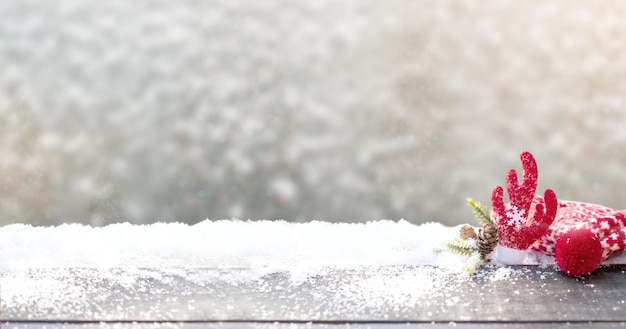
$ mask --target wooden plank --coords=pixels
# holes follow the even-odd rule
[[[614,265],[599,270],[587,278],[573,278],[565,276],[556,269],[532,266],[500,267],[485,268],[475,276],[469,277],[426,266],[368,267],[349,269],[324,269],[312,276],[300,277],[286,273],[266,273],[248,269],[184,268],[141,269],[137,268],[113,269],[74,268],[64,269],[30,269],[18,272],[0,273],[0,321],[27,323],[35,321],[81,322],[115,321],[130,322],[134,321],[265,322],[367,323],[401,322],[446,323],[485,322],[490,323],[515,322],[558,323],[596,321],[616,324],[626,321],[626,265]]]
[[[9,323],[0,323],[1,328],[14,329],[48,329],[52,327],[58,329],[155,329],[160,328],[175,329],[268,329],[272,328],[279,329],[397,329],[442,329],[446,328],[465,329],[517,329],[534,328],[557,329],[585,329],[590,328],[599,329],[626,328],[626,323],[601,322],[597,323],[582,322],[578,323],[551,323],[539,322],[531,323],[527,322],[521,323],[457,323],[453,322],[445,323],[277,323],[241,322],[195,322],[191,322],[124,323],[37,323],[31,322]]]

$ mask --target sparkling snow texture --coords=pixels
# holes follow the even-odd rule
[[[269,271],[306,271],[310,269],[332,266],[345,267],[375,265],[414,265],[427,264],[444,266],[453,259],[433,253],[433,249],[440,246],[442,241],[452,239],[458,232],[458,228],[447,227],[437,223],[431,223],[418,226],[405,221],[379,221],[362,224],[316,222],[296,224],[283,221],[247,221],[231,220],[211,221],[207,220],[194,225],[178,223],[160,223],[148,225],[115,224],[100,228],[74,224],[66,224],[55,227],[35,227],[19,224],[0,227],[0,270],[49,267],[205,267],[228,268],[263,268]]]
[[[459,227],[448,227],[438,223],[415,225],[403,220],[397,222],[386,220],[358,224],[318,222],[294,223],[279,221],[206,220],[194,225],[175,223],[158,223],[149,225],[115,224],[103,227],[94,227],[77,224],[66,224],[54,227],[34,227],[29,225],[17,224],[0,227],[0,271],[35,268],[86,267],[104,268],[131,267],[197,267],[232,268],[253,268],[279,272],[286,271],[305,275],[325,267],[337,267],[346,268],[362,266],[409,265],[431,265],[459,271],[465,258],[447,253],[434,253],[434,249],[441,248],[441,244],[458,236]],[[495,263],[512,264],[526,264],[549,263],[549,259],[540,258],[531,251],[514,251],[506,248],[506,252],[500,251]]]
[[[405,221],[379,221],[362,224],[315,222],[298,224],[279,221],[207,220],[191,226],[179,223],[160,223],[149,225],[114,224],[98,228],[75,224],[52,227],[35,227],[19,224],[0,227],[0,309],[6,317],[50,320],[81,317],[105,319],[133,318],[172,319],[173,315],[168,313],[168,300],[177,296],[189,296],[206,290],[218,301],[211,314],[230,314],[252,303],[245,315],[256,318],[272,318],[272,312],[264,309],[266,305],[296,298],[299,302],[288,309],[290,318],[359,314],[365,306],[368,314],[385,315],[390,306],[393,310],[408,309],[428,300],[422,297],[432,294],[450,293],[451,283],[465,277],[462,273],[464,258],[447,254],[435,254],[432,250],[458,234],[458,229],[431,222],[418,226]],[[134,308],[137,294],[145,295],[150,308]],[[202,309],[186,298],[186,314],[197,314]],[[246,293],[253,300],[244,305],[234,297]],[[110,311],[110,303],[118,304],[119,310]],[[420,267],[414,265],[436,265]]]
[[[160,223],[149,225],[114,224],[97,228],[76,224],[53,227],[35,227],[19,224],[0,227],[0,310],[5,317],[49,320],[86,317],[106,320],[146,318],[160,320],[181,319],[175,313],[169,313],[171,302],[184,308],[184,314],[192,316],[237,316],[238,312],[255,319],[273,319],[277,314],[291,319],[329,318],[365,314],[379,319],[392,314],[411,314],[415,307],[443,298],[446,306],[436,312],[447,312],[447,307],[463,303],[454,292],[462,285],[477,285],[464,271],[468,258],[446,253],[434,253],[433,249],[458,236],[460,227],[448,227],[438,223],[415,225],[403,220],[397,222],[385,220],[360,224],[336,224],[326,222],[290,223],[283,221],[207,220],[191,226],[179,223]],[[532,251],[518,251],[500,248],[494,264],[527,264],[552,263],[551,258],[542,258]],[[513,280],[528,273],[528,268],[490,267],[475,273],[483,281]],[[204,300],[196,305],[195,295]]]

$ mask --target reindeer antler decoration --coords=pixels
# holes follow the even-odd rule
[[[558,207],[557,197],[552,190],[547,189],[544,194],[544,198],[534,196],[537,187],[538,173],[536,161],[530,152],[524,152],[520,155],[523,171],[523,180],[519,184],[516,171],[512,169],[507,173],[506,184],[510,202],[506,206],[503,199],[503,188],[499,185],[492,191],[493,220],[497,224],[500,244],[506,247],[522,250],[526,249],[534,242],[546,233],[556,215]]]
[[[475,211],[480,222],[488,222],[486,227],[496,223],[498,240],[483,238],[480,234],[486,232],[480,229],[477,236],[472,227],[462,227],[461,238],[447,244],[448,249],[461,254],[472,256],[480,254],[480,258],[474,257],[477,261],[468,263],[469,271],[475,270],[493,249],[496,243],[505,249],[496,249],[497,259],[504,260],[507,256],[506,248],[534,251],[553,257],[559,268],[569,275],[576,276],[591,273],[605,260],[609,259],[614,253],[623,252],[626,248],[626,210],[617,210],[599,205],[581,202],[559,200],[551,189],[546,190],[543,197],[535,194],[538,177],[537,163],[531,153],[522,151],[521,158],[523,173],[522,183],[518,182],[517,172],[512,169],[507,174],[506,185],[510,203],[504,204],[503,187],[497,186],[492,193],[492,208],[490,221],[488,217],[488,211],[471,199],[469,203]]]

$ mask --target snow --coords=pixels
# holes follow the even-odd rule
[[[0,228],[0,270],[32,268],[87,267],[204,267],[229,268],[260,268],[278,271],[305,272],[329,266],[349,267],[376,265],[429,265],[446,266],[451,260],[432,251],[445,240],[452,239],[458,232],[458,228],[445,226],[437,223],[415,225],[403,220],[397,221],[382,220],[364,224],[334,223],[316,221],[308,223],[292,223],[280,221],[207,220],[194,225],[179,223],[159,223],[148,225],[114,224],[103,227],[94,227],[77,224],[65,224],[54,227],[34,227],[29,225],[15,224]]]
[[[0,271],[7,271],[34,268],[88,267],[92,268],[183,267],[244,268],[262,269],[266,272],[290,272],[296,276],[309,274],[326,267],[352,268],[361,266],[428,265],[455,271],[462,269],[465,258],[447,253],[435,253],[434,249],[441,248],[443,243],[459,236],[459,226],[452,227],[433,222],[417,225],[404,221],[383,220],[364,223],[333,223],[317,221],[306,223],[292,223],[284,221],[245,221],[234,219],[230,220],[206,220],[194,225],[179,223],[159,223],[147,225],[135,225],[127,223],[112,224],[104,227],[95,227],[79,224],[67,224],[51,227],[38,227],[22,224],[14,224],[0,227]],[[550,264],[552,259],[530,250],[521,251],[498,246],[493,257],[496,264]]]
[[[490,279],[492,281],[500,281],[509,279],[509,277],[516,271],[511,268],[505,267],[501,267],[496,270]]]
[[[198,289],[217,289],[218,294],[229,289],[244,289],[235,294],[247,293],[264,305],[268,294],[284,294],[274,300],[307,294],[300,303],[311,302],[310,306],[298,305],[292,311],[294,318],[313,311],[333,315],[367,313],[384,315],[389,304],[398,310],[428,303],[426,296],[444,293],[451,294],[457,281],[468,277],[462,272],[465,259],[459,256],[432,251],[457,235],[459,228],[435,223],[416,225],[403,220],[397,221],[384,220],[358,224],[320,222],[294,223],[283,221],[244,221],[234,220],[206,220],[194,225],[179,223],[158,223],[149,225],[115,224],[99,227],[76,224],[66,224],[54,227],[38,227],[16,224],[0,227],[0,305],[9,317],[25,316],[30,319],[81,316],[89,318],[100,318],[109,314],[106,306],[113,299],[115,303],[132,303],[137,294],[150,294],[156,300],[187,296],[197,293]],[[114,312],[114,316],[161,318],[166,310],[155,306],[155,310],[136,310],[126,307]],[[226,308],[227,313],[242,306],[226,297],[218,303]],[[268,317],[270,311],[254,308],[248,316]],[[185,303],[189,314],[196,312],[194,303]]]
[[[466,223],[472,218],[463,200],[468,196],[487,199],[521,151],[529,148],[538,158],[543,185],[563,197],[622,207],[625,153],[614,150],[625,143],[623,11],[591,3],[528,5],[520,1],[486,6],[484,3],[329,0],[285,5],[280,0],[238,4],[237,1],[51,1],[43,5],[36,0],[0,3],[0,225],[22,222],[36,225],[59,225],[67,219],[97,225],[128,222],[98,228],[71,223],[43,228],[23,224],[0,226],[0,299],[17,301],[17,306],[45,300],[79,307],[84,291],[62,279],[76,274],[134,289],[147,277],[165,283],[176,275],[201,284],[225,280],[232,284],[253,282],[268,273],[285,273],[292,283],[305,282],[329,269],[378,269],[359,280],[337,287],[344,300],[404,301],[406,306],[448,287],[443,271],[462,274],[465,258],[431,250],[457,235],[457,228],[434,223],[415,225],[429,219],[448,224]],[[547,264],[552,260],[530,252],[497,248],[494,264]],[[295,225],[284,221],[206,221],[192,225],[148,220],[195,223],[203,218],[289,218],[292,222],[317,218],[365,224],[310,222]],[[507,278],[516,270],[500,266],[495,278]],[[199,278],[189,269],[215,269]],[[529,34],[519,35],[518,26],[533,26]],[[509,216],[517,226],[523,224],[519,213]],[[370,221],[378,218],[408,218],[400,221]],[[608,262],[625,262],[621,253]]]
[[[511,265],[522,264],[526,265],[537,264],[539,263],[538,258],[539,260],[538,254],[531,250],[519,250],[498,245],[495,252],[498,263],[503,264]]]
[[[242,306],[234,296],[244,296],[250,308],[245,315],[259,319],[273,318],[276,314],[271,305],[277,304],[281,315],[293,319],[367,314],[378,319],[395,314],[410,314],[417,306],[432,307],[432,298],[444,301],[445,307],[436,312],[447,312],[447,307],[466,303],[455,294],[462,285],[476,286],[482,282],[513,280],[532,272],[527,268],[512,268],[501,264],[552,264],[551,258],[541,257],[531,251],[515,251],[505,248],[497,248],[492,264],[480,269],[472,277],[466,273],[468,258],[446,253],[436,253],[432,250],[459,235],[459,228],[433,223],[417,225],[404,221],[383,220],[365,223],[332,223],[326,222],[292,223],[284,221],[246,221],[232,220],[206,220],[194,225],[179,223],[159,223],[147,225],[116,224],[100,227],[72,224],[44,227],[16,224],[0,227],[0,308],[8,318],[59,319],[80,317],[106,319],[134,318],[175,319],[177,315],[168,313],[168,303],[182,298],[186,314],[203,314],[192,296],[205,296],[204,303],[216,301],[216,314],[233,314]],[[143,295],[143,309],[133,303]],[[623,255],[617,254],[613,261],[624,262]],[[296,303],[285,309],[283,303]],[[110,305],[119,305],[111,312]]]

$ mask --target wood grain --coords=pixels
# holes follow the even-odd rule
[[[279,329],[400,329],[422,329],[426,328],[433,329],[453,328],[457,329],[516,329],[535,328],[558,329],[585,329],[590,328],[597,329],[626,328],[626,323],[600,322],[591,323],[587,322],[550,323],[542,322],[500,323],[495,322],[469,323],[458,322],[438,323],[399,323],[395,322],[377,323],[290,323],[274,322],[270,323],[262,322],[163,322],[137,323],[51,323],[29,322],[9,323],[5,322],[0,324],[2,328],[15,329],[48,329],[52,328],[61,329],[155,329],[159,328],[176,329],[268,329],[272,328]]]
[[[471,277],[431,267],[390,266],[377,268],[325,269],[311,276],[298,277],[288,272],[269,272],[247,269],[184,268],[149,269],[145,268],[109,269],[78,268],[60,269],[34,269],[0,274],[0,321],[26,324],[40,321],[89,323],[102,321],[141,322],[162,321],[213,323],[224,321],[228,323],[308,323],[326,324],[351,323],[389,324],[410,322],[416,325],[422,323],[495,324],[536,323],[553,324],[598,322],[603,328],[626,322],[626,265],[613,265],[598,270],[593,275],[582,278],[567,277],[554,268],[532,266],[488,267]]]

